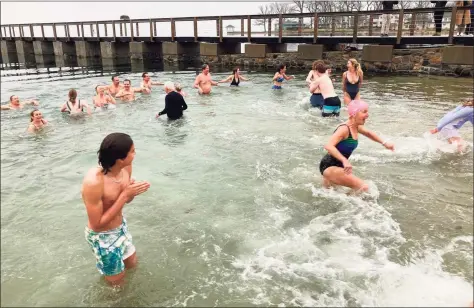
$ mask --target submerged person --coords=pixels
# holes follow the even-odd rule
[[[287,76],[286,73],[286,65],[282,64],[281,63],[278,67],[277,71],[274,76],[273,79],[273,84],[272,89],[282,89],[282,82],[285,80],[290,80],[295,78],[295,76],[293,75]]]
[[[41,111],[37,110],[33,110],[30,114],[30,122],[27,131],[31,133],[35,133],[43,129],[47,124],[47,120],[43,119],[43,117]]]
[[[324,147],[328,153],[322,158],[319,168],[324,180],[323,186],[327,188],[334,185],[339,185],[351,188],[357,192],[364,192],[368,191],[368,186],[359,178],[352,174],[352,166],[349,161],[349,158],[358,145],[359,133],[364,135],[370,139],[381,144],[387,149],[394,151],[394,146],[391,142],[384,141],[372,131],[368,130],[363,126],[369,115],[367,103],[360,100],[354,100],[349,103],[348,107],[349,119],[344,123],[337,127],[329,141]]]
[[[218,82],[221,83],[225,83],[230,82],[230,86],[239,86],[240,82],[240,80],[246,81],[250,80],[240,74],[240,69],[237,67],[233,69],[233,71],[232,75],[228,76],[227,78],[220,81]]]
[[[143,88],[142,93],[146,93],[147,94],[151,93],[152,84],[153,85],[163,85],[163,83],[156,81],[152,81],[148,73],[146,72],[145,71],[142,75],[142,81],[140,85],[141,88]]]
[[[312,89],[314,90],[309,92],[311,93],[310,102],[311,106],[317,108],[322,109],[324,103],[324,99],[321,93],[319,86],[315,88]],[[309,87],[311,83],[315,80],[320,77],[320,75],[317,70],[316,67],[317,64],[323,64],[324,66],[324,61],[320,60],[315,60],[312,65],[312,69],[308,74],[306,81]]]
[[[18,110],[24,108],[25,104],[26,105],[38,106],[39,105],[38,101],[32,99],[21,102],[20,101],[18,96],[14,95],[12,95],[11,97],[10,95],[10,100],[9,104],[3,105],[1,106],[1,110]]]
[[[90,115],[91,113],[91,109],[87,103],[83,100],[77,99],[77,91],[74,89],[70,89],[68,96],[69,98],[67,102],[63,104],[60,111],[69,113],[71,115],[79,115],[84,113],[84,108],[86,108],[88,114]]]
[[[312,81],[310,85],[310,92],[313,93],[319,87],[322,96],[324,100],[322,108],[322,117],[335,116],[339,116],[341,106],[341,102],[339,98],[335,92],[332,80],[329,76],[329,71],[323,61],[316,63],[315,67],[319,77]]]
[[[183,111],[187,109],[187,105],[182,95],[175,91],[174,84],[170,82],[164,84],[164,89],[167,94],[165,98],[165,108],[160,112],[156,116],[156,118],[167,113],[168,119],[173,120],[180,119],[183,115]]]
[[[348,70],[343,73],[342,79],[344,96],[343,100],[346,105],[351,101],[360,99],[360,95],[359,91],[363,80],[363,72],[360,65],[356,59],[352,58],[348,60],[347,65]]]
[[[196,78],[193,87],[198,89],[198,93],[201,94],[210,94],[212,89],[212,86],[218,86],[218,82],[213,81],[209,71],[210,71],[209,66],[210,65],[204,64],[202,67],[202,71]]]
[[[135,88],[131,87],[131,82],[129,79],[125,79],[123,83],[123,89],[122,89],[117,93],[115,97],[121,99],[122,101],[129,102],[135,100],[135,93],[144,91],[143,90],[143,88]]]
[[[147,191],[151,185],[145,181],[136,181],[131,178],[133,161],[135,156],[135,149],[133,141],[129,135],[122,133],[111,133],[103,139],[98,152],[98,161],[100,166],[90,169],[85,176],[82,185],[81,192],[88,216],[88,223],[85,229],[85,237],[95,256],[97,269],[104,276],[106,281],[113,285],[120,285],[125,275],[125,268],[134,267],[137,263],[136,249],[132,242],[132,237],[128,229],[127,222],[122,212],[123,207],[137,196]]]
[[[93,97],[93,103],[95,107],[95,111],[99,111],[103,109],[108,109],[110,105],[115,105],[116,103],[115,99],[110,95],[109,94],[105,94],[105,90],[103,87],[97,86],[96,89],[96,93],[97,95]]]
[[[451,144],[455,144],[459,152],[463,151],[464,146],[464,142],[460,135],[458,130],[468,121],[473,125],[473,119],[474,115],[473,108],[473,99],[469,99],[459,106],[449,112],[438,121],[437,127],[430,131],[433,135],[439,132],[441,137],[446,140]]]

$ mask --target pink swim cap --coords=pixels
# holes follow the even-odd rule
[[[348,110],[349,116],[355,116],[356,113],[364,109],[368,108],[368,104],[365,102],[361,100],[354,100],[350,102],[348,106]]]

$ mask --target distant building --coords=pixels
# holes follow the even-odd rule
[[[235,32],[235,27],[232,25],[228,25],[224,28],[226,28],[227,35],[229,35],[229,33]]]

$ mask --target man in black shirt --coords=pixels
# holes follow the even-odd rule
[[[165,98],[165,108],[160,112],[156,116],[156,118],[167,113],[168,119],[173,120],[180,119],[183,115],[183,111],[187,109],[187,105],[182,95],[175,91],[174,84],[170,82],[165,82],[164,87],[165,91],[167,94]]]

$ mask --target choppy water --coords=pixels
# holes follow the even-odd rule
[[[210,97],[199,97],[190,88],[195,76],[192,72],[156,72],[153,79],[180,81],[190,94],[185,119],[169,124],[163,119],[155,120],[153,115],[164,106],[164,93],[159,87],[149,96],[141,96],[133,104],[122,104],[115,110],[80,120],[71,119],[58,113],[70,87],[78,89],[80,98],[91,99],[95,84],[109,82],[111,74],[95,71],[56,74],[25,75],[26,71],[3,70],[1,100],[5,103],[13,92],[24,99],[33,97],[40,100],[42,111],[53,127],[36,137],[26,134],[29,108],[18,112],[1,112],[1,306],[268,306],[466,306],[473,298],[473,181],[472,126],[467,123],[460,132],[470,143],[469,152],[462,155],[436,151],[435,143],[425,134],[444,113],[456,106],[459,100],[472,95],[472,81],[467,79],[400,77],[368,77],[361,95],[370,103],[368,127],[396,143],[396,152],[392,153],[363,137],[352,159],[356,174],[369,182],[372,190],[371,196],[363,199],[321,189],[319,161],[324,154],[323,145],[346,113],[339,120],[320,117],[318,112],[309,109],[303,73],[285,84],[282,92],[271,91],[271,74],[249,73],[250,81],[237,88],[218,86]],[[124,289],[112,290],[101,280],[95,266],[95,260],[82,233],[88,219],[79,193],[84,172],[97,164],[96,152],[103,137],[115,131],[127,132],[134,139],[137,151],[134,163],[134,177],[152,182],[150,190],[136,199],[124,209],[139,257],[139,267],[129,272]],[[140,80],[140,73],[124,73],[121,78],[129,77],[136,86]],[[215,74],[216,80],[225,74]]]

